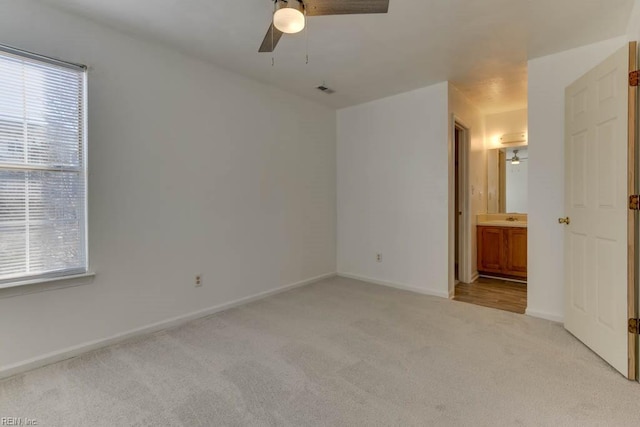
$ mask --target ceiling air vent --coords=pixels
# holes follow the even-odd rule
[[[319,86],[316,88],[326,94],[331,94],[335,93],[335,90],[332,89],[323,84]]]

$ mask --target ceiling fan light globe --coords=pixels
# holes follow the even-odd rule
[[[303,30],[305,26],[305,16],[301,11],[294,8],[280,8],[274,14],[274,26],[280,31],[287,34],[294,34]]]

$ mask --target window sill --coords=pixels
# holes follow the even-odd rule
[[[0,285],[0,299],[46,291],[78,286],[92,283],[95,276],[94,271],[85,273],[58,277],[40,278],[13,282]]]

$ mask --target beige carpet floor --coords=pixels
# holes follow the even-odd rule
[[[640,426],[640,385],[626,380],[564,330],[559,324],[493,309],[406,292],[347,279],[335,278],[297,289],[164,331],[16,376],[0,383],[0,416],[37,418],[38,425],[75,426],[163,425],[208,426],[230,425],[419,426]]]

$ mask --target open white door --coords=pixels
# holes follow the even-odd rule
[[[636,67],[636,42],[612,55],[567,88],[565,95],[565,217],[559,220],[565,224],[565,328],[579,339],[626,377],[635,379],[635,340],[632,347],[628,331],[629,312],[635,313],[634,276],[634,262],[628,258],[634,252],[634,221],[629,221],[628,196],[635,190],[634,175],[635,119],[631,117],[629,107],[635,100],[635,91],[629,90],[629,70]]]

